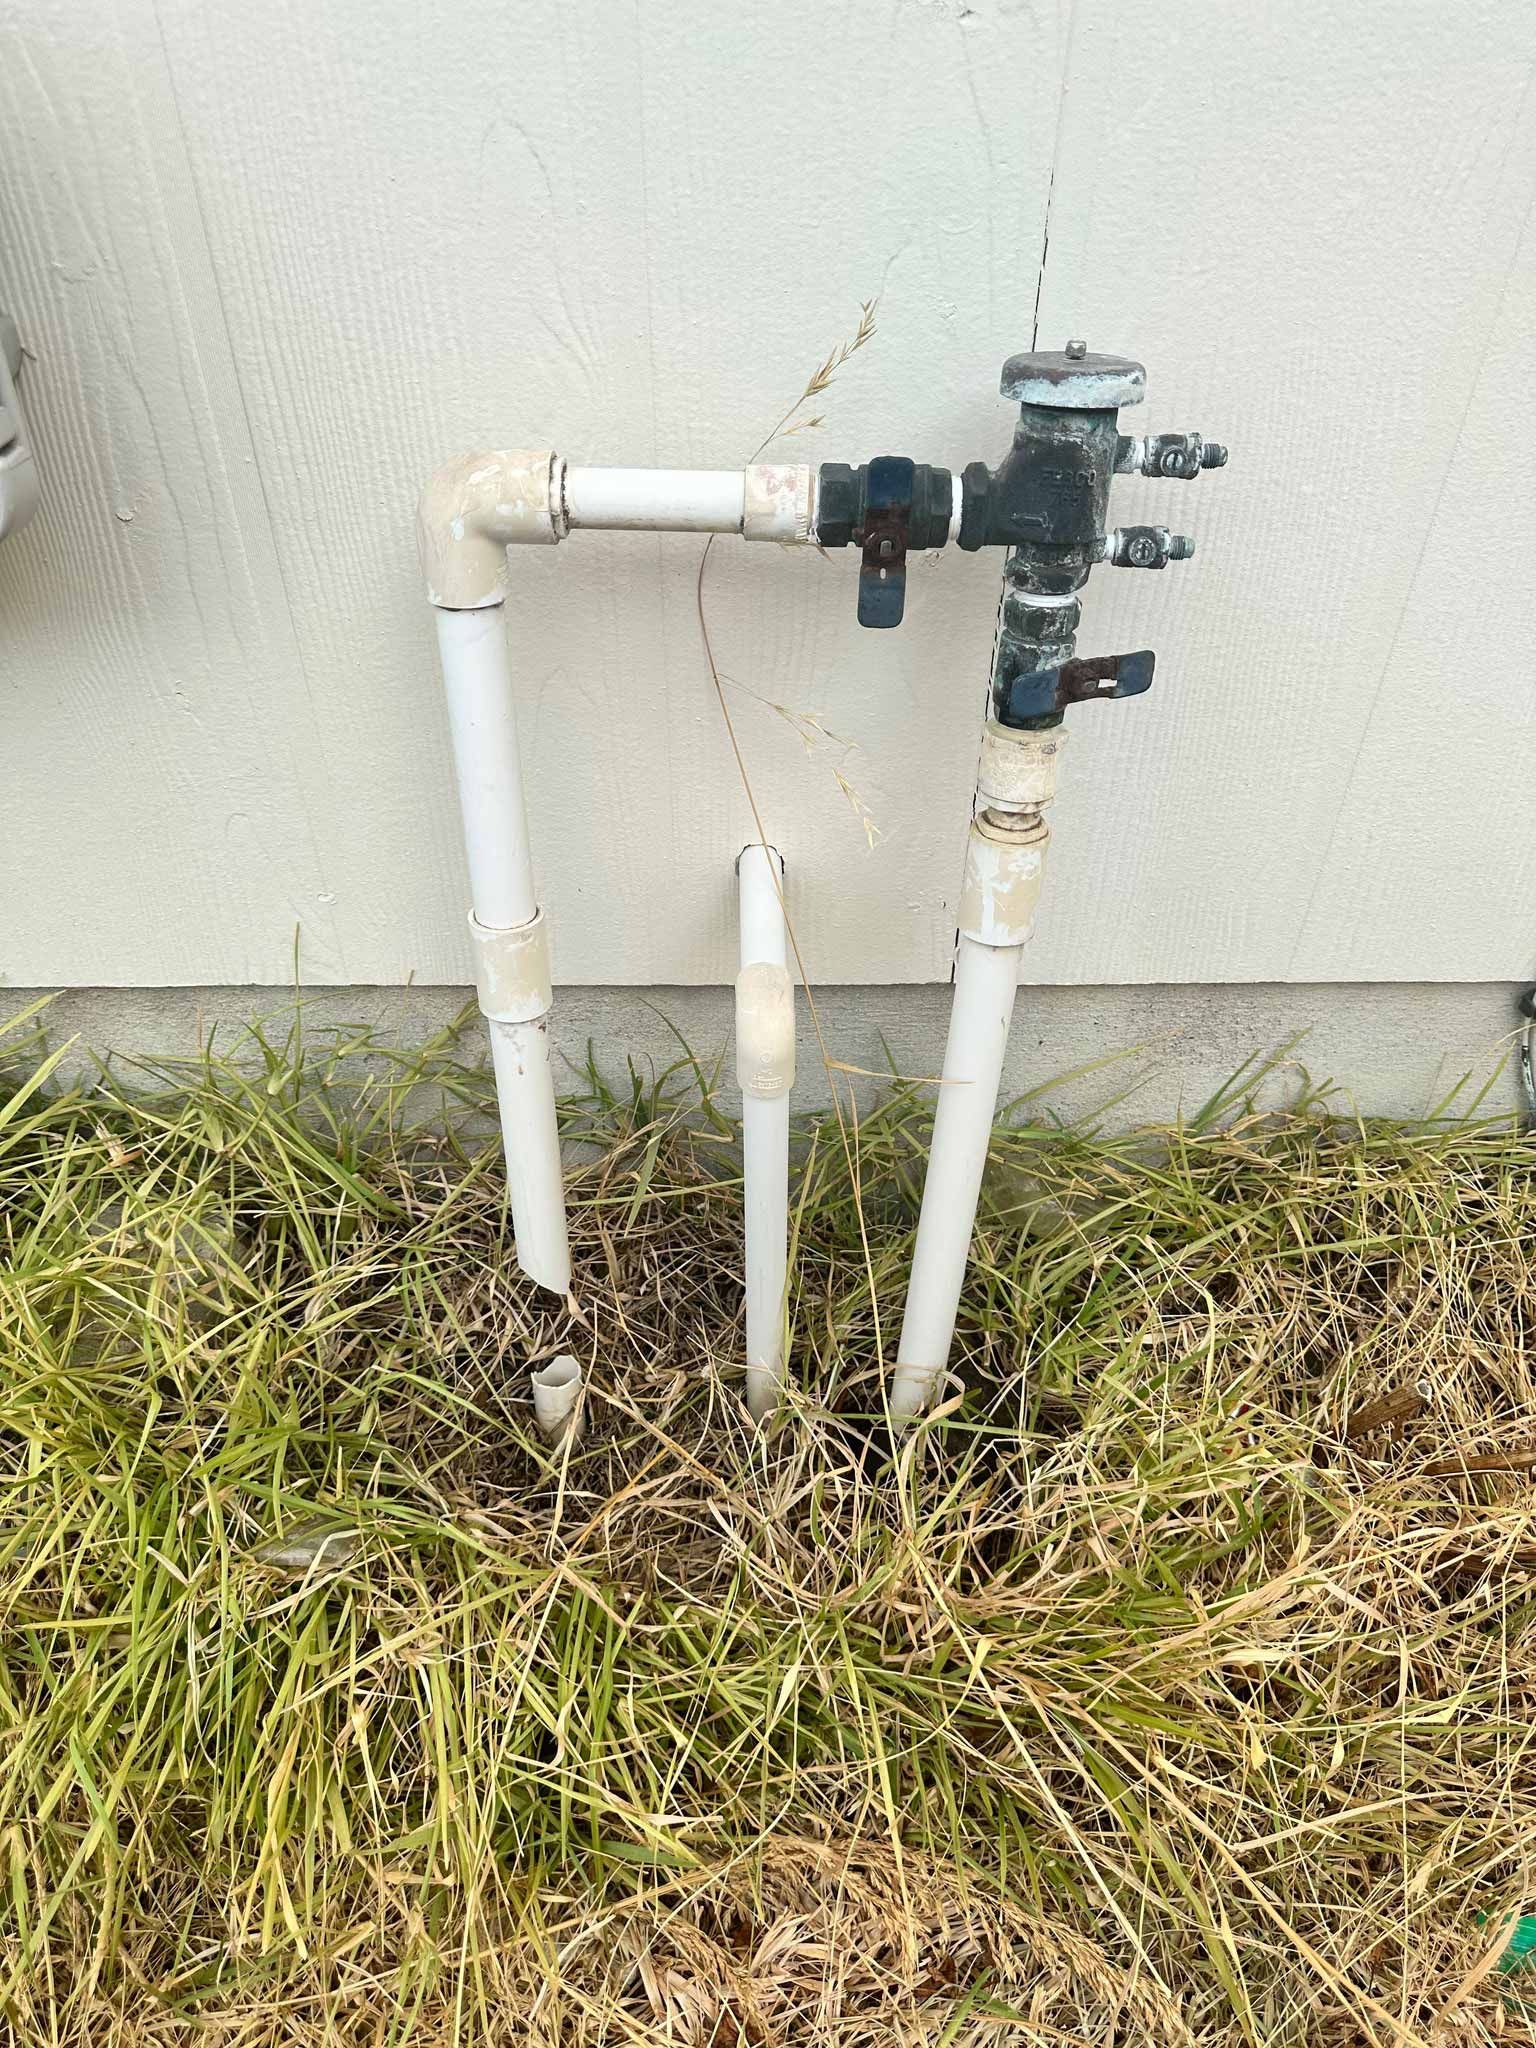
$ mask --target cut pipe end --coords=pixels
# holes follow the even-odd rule
[[[524,1253],[520,1248],[517,1252],[518,1268],[534,1283],[554,1294],[564,1297],[570,1293],[572,1274],[568,1256],[562,1259],[552,1253],[544,1255],[536,1251]]]
[[[752,840],[742,847],[735,860],[734,868],[738,878],[742,876],[744,864],[754,862],[765,862],[772,865],[781,879],[787,870],[783,855],[776,846]]]
[[[571,1354],[560,1354],[530,1375],[536,1420],[545,1439],[552,1444],[578,1440],[581,1433],[580,1405],[584,1387],[584,1375],[579,1363]]]

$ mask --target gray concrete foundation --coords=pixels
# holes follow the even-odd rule
[[[1520,1101],[1514,1051],[1519,1025],[1514,984],[1374,983],[1021,987],[1003,1090],[1039,1119],[1093,1120],[1111,1129],[1193,1115],[1250,1061],[1272,1062],[1258,1089],[1260,1101],[1276,1105],[1309,1088],[1330,1085],[1340,1108],[1369,1115],[1418,1117],[1434,1111],[1488,1114],[1514,1110]],[[136,1055],[186,1055],[209,1037],[228,1050],[253,1017],[284,1030],[296,999],[291,991],[267,987],[79,988],[59,992],[40,1020],[52,1045],[75,1039],[62,1071],[88,1071],[91,1054],[116,1063]],[[730,991],[716,987],[577,987],[558,989],[553,1028],[574,1092],[589,1051],[601,1071],[622,1083],[629,1060],[656,1072],[674,1064],[687,1046],[706,1071],[718,1070],[723,1105],[736,1100],[729,1057]],[[941,1063],[949,996],[946,985],[827,986],[815,996],[831,1058],[873,1075],[935,1076]],[[472,997],[468,989],[360,986],[310,990],[301,997],[308,1034],[356,1026],[394,1044],[411,1046],[446,1027]],[[828,1103],[827,1076],[801,993],[797,1110],[813,1110]],[[0,1018],[16,1015],[40,991],[10,990],[0,996]],[[480,1026],[471,1019],[464,1041],[471,1058],[484,1051]],[[878,1088],[878,1079],[860,1078],[862,1092]]]

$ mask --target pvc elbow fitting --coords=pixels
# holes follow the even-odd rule
[[[441,468],[424,487],[417,508],[417,543],[431,603],[445,610],[473,610],[503,603],[507,587],[506,549],[513,544],[553,544],[559,537],[555,513],[554,453],[547,451],[497,451],[460,457]]]

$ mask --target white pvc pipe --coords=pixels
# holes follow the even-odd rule
[[[989,946],[963,934],[959,939],[951,1016],[911,1274],[890,1395],[890,1413],[895,1420],[909,1419],[925,1405],[937,1378],[947,1364],[992,1129],[1022,958],[1023,946]]]
[[[743,524],[745,472],[564,466],[564,515],[570,528],[588,528],[714,532],[740,532]]]
[[[557,1293],[568,1293],[571,1275],[548,1027],[550,1000],[544,935],[534,888],[515,721],[515,710],[501,604],[473,610],[435,611],[457,775],[470,880],[481,1007],[488,1020],[518,1261],[531,1280]]]
[[[459,458],[436,472],[423,489],[417,507],[417,540],[429,597],[438,607],[463,611],[502,603],[507,595],[507,550],[514,545],[551,545],[576,528],[736,533],[748,540],[807,544],[813,535],[815,475],[809,464],[756,463],[736,472],[574,466],[551,450],[493,450]]]
[[[569,1354],[561,1354],[530,1375],[536,1421],[545,1439],[551,1443],[559,1443],[568,1436],[574,1441],[581,1435],[580,1401],[585,1380],[579,1362]]]
[[[1057,729],[1011,729],[989,719],[984,730],[977,784],[977,810],[970,827],[958,913],[959,934],[951,1015],[928,1165],[890,1400],[892,1419],[903,1422],[924,1406],[948,1360],[993,1124],[1024,945],[1032,934],[1050,834],[1042,813],[1054,798],[1057,764],[1065,736]]]
[[[747,1401],[752,1414],[761,1421],[777,1406],[784,1370],[784,1334],[787,1255],[790,1104],[788,1094],[773,1100],[743,1097],[743,1139],[745,1186],[745,1252]]]
[[[786,969],[788,957],[782,895],[784,863],[777,849],[756,842],[743,848],[737,861],[740,931],[739,935],[740,965],[746,967],[760,960]]]
[[[562,1164],[557,1125],[548,1015],[529,1022],[488,1021],[518,1266],[537,1284],[561,1296],[570,1291],[571,1273]]]
[[[784,1373],[784,1333],[787,1266],[790,1093],[793,1080],[794,1006],[788,971],[782,890],[783,862],[776,849],[753,843],[743,849],[738,861],[741,970],[736,997],[738,1074],[743,1088],[744,1236],[747,1397],[752,1414],[762,1421],[777,1404]]]
[[[436,610],[435,615],[455,761],[474,913],[481,925],[506,928],[530,922],[537,909],[522,783],[513,691],[501,604],[477,610]]]

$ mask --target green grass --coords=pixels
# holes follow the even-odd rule
[[[17,2040],[57,2043],[892,2043],[1479,2041],[1525,2025],[1502,2005],[1498,1932],[1533,1892],[1536,1521],[1522,1456],[1536,1444],[1527,1332],[1536,1298],[1533,1143],[1502,1127],[1394,1127],[1245,1112],[1238,1093],[1187,1128],[1109,1139],[1037,1128],[999,1131],[956,1348],[965,1392],[897,1443],[880,1419],[878,1343],[894,1344],[927,1132],[921,1092],[896,1087],[856,1126],[855,1181],[834,1127],[807,1131],[797,1169],[791,1403],[766,1440],[748,1426],[738,1366],[740,1190],[731,1133],[697,1068],[571,1102],[575,1316],[515,1273],[483,1079],[446,1039],[410,1061],[291,1035],[89,1092],[63,1088],[20,1046],[0,1116],[0,2001]],[[527,1366],[569,1347],[593,1386],[583,1443],[553,1456],[531,1431]],[[1413,1417],[1367,1427],[1384,1394]]]

